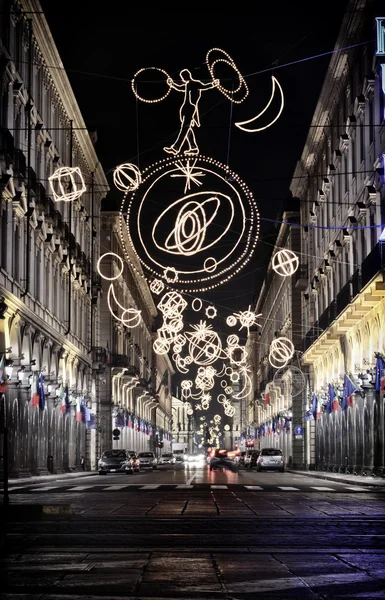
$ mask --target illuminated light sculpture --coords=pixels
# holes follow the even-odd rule
[[[273,378],[274,386],[281,389],[281,394],[290,394],[292,398],[298,396],[303,391],[306,386],[307,381],[307,377],[301,369],[292,365],[288,365],[277,370],[275,373]]]
[[[195,312],[199,312],[202,308],[203,304],[201,299],[197,298],[195,298],[192,302],[191,306],[192,308]]]
[[[261,313],[257,315],[252,311],[250,309],[250,305],[247,311],[238,312],[240,313],[235,313],[234,316],[238,319],[241,326],[239,330],[243,328],[245,328],[249,331],[250,327],[251,327],[255,324],[256,324],[261,327],[261,325],[257,322],[257,318],[263,315]]]
[[[252,382],[249,374],[251,371],[250,365],[245,365],[240,368],[240,376],[243,383],[243,387],[232,397],[239,400],[245,398],[250,394],[252,387]]]
[[[178,199],[163,211],[155,222],[152,231],[152,237],[155,244],[158,249],[175,255],[192,256],[213,246],[227,233],[231,226],[234,216],[234,206],[231,198],[226,198],[229,203],[229,214],[231,215],[226,226],[218,237],[209,243],[204,245],[208,228],[215,219],[221,204],[221,199],[205,191],[201,191]],[[178,211],[175,222],[174,229],[170,232],[163,245],[157,244],[158,226],[163,231],[165,226],[165,222],[169,217],[168,213],[173,213],[176,206]],[[211,213],[209,218],[206,217],[209,212]],[[201,202],[200,197],[201,195],[203,199]],[[178,205],[182,205],[180,209]]]
[[[191,189],[191,182],[198,186],[203,185],[199,178],[206,175],[201,171],[194,171],[196,163],[196,160],[192,160],[192,164],[189,160],[185,166],[183,163],[177,163],[178,167],[179,167],[181,172],[170,176],[176,178],[182,177],[186,179],[185,184],[184,193]]]
[[[167,82],[167,87],[166,91],[163,95],[158,98],[152,99],[148,99],[143,97],[138,94],[137,89],[137,76],[144,72],[154,70],[159,72],[165,75],[166,83],[169,78],[168,73],[162,69],[157,67],[146,67],[140,69],[135,73],[131,82],[131,87],[133,92],[137,99],[144,102],[149,103],[156,103],[161,101],[165,99],[171,92],[171,88]]]
[[[217,309],[213,306],[210,306],[206,308],[205,313],[207,318],[212,319],[216,317],[217,313]]]
[[[164,270],[163,275],[167,282],[170,283],[176,283],[178,280],[178,273],[174,267],[166,267]]]
[[[284,367],[293,356],[295,351],[294,346],[290,339],[284,337],[275,338],[271,343],[269,351],[269,361],[272,366],[276,368]]]
[[[190,356],[197,365],[203,365],[203,366],[211,364],[221,356],[222,352],[222,343],[217,333],[213,331],[211,325],[207,325],[203,320],[197,325],[192,325],[194,331],[186,332],[186,337],[189,342],[189,352]]]
[[[212,48],[207,52],[206,59],[206,63],[211,76],[214,81],[216,80],[215,73],[215,67],[221,63],[226,65],[234,70],[238,78],[238,85],[232,89],[226,88],[220,82],[217,86],[217,89],[229,100],[234,103],[240,104],[245,100],[249,92],[248,87],[242,75],[230,55],[220,48]],[[241,98],[235,98],[235,94],[241,91],[243,95]]]
[[[141,183],[141,173],[137,166],[131,163],[124,163],[115,167],[113,174],[113,181],[117,189],[124,192],[137,190]]]
[[[228,386],[224,388],[224,390],[227,395],[231,395],[233,392],[233,388],[230,386]]]
[[[234,383],[238,382],[240,377],[240,376],[238,371],[233,371],[230,376],[231,382]]]
[[[195,386],[202,391],[206,391],[211,389],[214,387],[215,383],[214,379],[215,371],[211,366],[206,367],[202,367],[198,369],[197,375],[195,379]]]
[[[275,272],[281,276],[285,277],[293,275],[297,271],[299,264],[299,258],[297,254],[290,250],[281,250],[275,253],[272,260],[272,267]]]
[[[210,290],[230,280],[250,261],[258,241],[259,229],[259,213],[251,192],[243,181],[225,165],[211,158],[200,156],[196,158],[196,172],[205,174],[204,182],[199,190],[186,196],[180,187],[183,183],[183,177],[175,178],[176,174],[183,174],[181,166],[186,166],[190,159],[181,156],[177,159],[170,157],[159,161],[142,171],[142,183],[139,190],[126,194],[123,200],[120,215],[120,236],[126,259],[140,278],[165,280],[170,268],[174,267],[179,279],[174,283],[180,292],[195,293]],[[159,208],[159,197],[168,193],[172,188],[177,199],[163,208]],[[220,241],[222,251],[213,259],[212,248]],[[132,250],[141,263],[144,273],[137,265],[133,257]],[[153,220],[149,228],[149,214]],[[126,226],[127,235],[122,231]],[[127,248],[127,238],[131,247]],[[191,186],[195,184],[191,178]]]
[[[230,425],[226,424],[224,427],[225,432],[226,431],[230,431],[231,427],[230,429]]]
[[[114,284],[111,283],[107,295],[107,303],[110,311],[112,315],[115,319],[119,321],[125,326],[129,328],[133,328],[137,326],[141,323],[142,319],[141,315],[141,311],[133,308],[127,308],[121,305],[118,301],[116,297],[114,288]],[[114,310],[112,304],[112,300],[122,311],[121,317],[117,316]]]
[[[170,291],[165,294],[162,298],[158,305],[159,310],[169,319],[175,319],[180,318],[181,313],[184,311],[188,303],[184,299],[179,293],[174,291]]]
[[[97,262],[97,263],[96,267],[99,274],[102,278],[108,281],[113,281],[119,278],[123,272],[124,268],[124,264],[122,258],[118,255],[112,252],[108,252],[102,255],[101,255]],[[109,277],[103,274],[101,270],[101,262],[108,256],[110,256],[120,264],[119,270],[118,274],[111,277]]]
[[[180,373],[187,374],[190,370],[186,367],[186,363],[185,359],[178,354],[173,354],[173,359],[177,368]]]
[[[150,285],[150,289],[154,294],[158,295],[163,292],[164,288],[165,287],[163,282],[162,281],[158,279],[154,279],[151,283]]]
[[[179,74],[182,83],[175,83],[170,76],[167,80],[167,84],[173,89],[184,94],[183,101],[179,113],[181,126],[177,137],[171,146],[164,147],[164,151],[170,154],[177,155],[183,151],[185,155],[192,156],[199,154],[199,150],[196,140],[194,131],[195,127],[200,127],[199,104],[202,92],[215,88],[219,85],[219,80],[214,80],[207,83],[194,79],[191,73],[188,69],[182,69]]]
[[[239,338],[237,335],[231,334],[233,335],[228,336],[226,341],[227,341],[228,346],[237,346],[239,343]]]
[[[259,112],[256,116],[248,120],[243,121],[234,123],[236,127],[246,132],[251,132],[249,133],[258,132],[264,130],[268,128],[276,122],[279,118],[283,110],[284,106],[284,96],[282,88],[280,84],[276,78],[272,75],[272,90],[271,95],[269,101],[263,110]],[[272,103],[274,99],[276,92],[277,88],[278,88],[280,99],[280,106],[277,115],[266,124],[266,125],[256,128],[255,125],[260,118],[268,109]],[[254,128],[246,127],[248,125],[253,125]]]
[[[237,318],[233,315],[231,315],[226,318],[226,324],[229,326],[235,326],[237,322]]]
[[[228,384],[229,383],[225,380],[222,380],[220,383],[220,384],[222,388],[226,388]]]
[[[60,167],[48,178],[51,189],[53,195],[54,201],[59,202],[57,201],[72,202],[80,198],[87,189],[81,171],[79,167]]]
[[[245,346],[241,346],[238,344],[229,346],[224,350],[230,360],[230,364],[234,365],[238,367],[244,365],[247,361],[248,354]]]

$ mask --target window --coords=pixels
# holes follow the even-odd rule
[[[261,456],[280,456],[282,455],[282,451],[279,449],[275,449],[265,448],[261,450]]]

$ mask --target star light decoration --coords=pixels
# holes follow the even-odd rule
[[[54,201],[72,202],[80,198],[86,190],[86,187],[83,176],[79,167],[59,167],[48,179],[51,189],[53,195]]]

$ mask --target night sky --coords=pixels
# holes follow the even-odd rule
[[[283,206],[289,202],[289,187],[296,163],[301,154],[321,88],[330,56],[302,60],[333,50],[347,2],[343,0],[301,1],[283,5],[288,14],[280,13],[278,4],[254,3],[252,13],[234,14],[235,4],[231,11],[202,14],[189,3],[190,13],[170,13],[133,10],[132,3],[111,1],[99,9],[97,3],[82,2],[71,0],[62,3],[63,10],[58,11],[58,3],[51,0],[41,0],[42,6],[87,126],[97,132],[96,152],[112,187],[112,172],[115,166],[124,162],[133,162],[142,169],[165,156],[162,147],[170,144],[179,129],[179,108],[182,95],[173,91],[163,102],[150,104],[137,101],[131,89],[131,79],[140,68],[154,66],[161,67],[176,81],[181,69],[188,68],[196,79],[209,80],[205,57],[209,48],[218,47],[230,54],[247,81],[251,93],[243,104],[232,104],[217,90],[206,91],[200,102],[201,128],[196,131],[201,154],[212,157],[226,164],[242,178],[253,192],[262,218],[279,219]],[[262,221],[261,234],[253,260],[232,282],[209,293],[207,299],[215,303],[225,316],[232,310],[246,310],[260,289],[277,232],[277,225]],[[257,114],[265,105],[271,95],[271,75],[276,76],[283,88],[285,96],[285,107],[280,119],[270,128],[260,133],[246,133],[234,127],[234,122],[247,119]],[[121,195],[113,189],[103,205],[108,210],[119,209]],[[156,94],[165,89],[164,80],[147,83],[148,94]]]

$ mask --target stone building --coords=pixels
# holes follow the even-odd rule
[[[0,270],[1,319],[0,324],[0,358],[6,369],[1,376],[1,421],[9,427],[10,476],[41,474],[45,471],[59,472],[77,469],[84,455],[89,466],[94,461],[97,436],[97,429],[87,428],[98,406],[98,390],[92,375],[91,347],[99,344],[98,294],[93,284],[99,249],[98,220],[101,202],[108,190],[108,185],[38,0],[0,1],[1,25],[0,65],[1,73],[0,132],[0,235],[1,239]]]
[[[300,264],[300,244],[299,209],[298,200],[293,199],[289,202],[291,209],[283,211],[282,218],[283,223],[280,227],[264,281],[254,308],[255,314],[262,314],[260,321],[261,327],[250,332],[248,337],[249,361],[253,370],[254,396],[253,400],[255,440],[255,446],[259,448],[268,447],[277,447],[283,450],[287,462],[298,468],[303,468],[305,462],[304,437],[293,437],[294,425],[304,426],[304,407],[306,403],[306,382],[299,370],[299,357],[302,341],[301,308],[301,295],[300,286],[303,275],[303,265],[291,276],[282,275],[287,271],[276,272],[273,267],[276,261],[275,256],[283,252],[293,252]],[[288,367],[273,366],[270,355],[271,343],[278,338],[287,338],[294,346],[295,354]],[[290,255],[283,255],[283,265],[290,267]]]
[[[381,390],[375,384],[375,369],[378,356],[385,352],[385,309],[384,248],[380,240],[385,220],[384,162],[385,142],[384,109],[384,19],[376,21],[375,3],[368,0],[350,0],[335,47],[343,49],[332,55],[302,155],[293,177],[290,191],[301,199],[302,254],[307,260],[307,283],[302,295],[303,367],[309,371],[315,419],[311,421],[311,441],[307,461],[318,469],[369,474],[384,474],[384,408]]]
[[[153,341],[156,336],[155,323],[158,312],[138,260],[133,252],[127,261],[125,255],[130,245],[124,227],[120,228],[121,218],[119,213],[103,211],[100,232],[101,255],[99,267],[103,292],[100,302],[100,347],[94,353],[94,366],[97,370],[100,388],[100,427],[101,431],[99,453],[113,447],[137,451],[155,451],[160,441],[164,452],[171,449],[172,418],[171,379],[174,371],[168,355],[158,355],[153,350]],[[132,311],[130,321],[127,311]],[[126,236],[123,244],[121,235]]]

